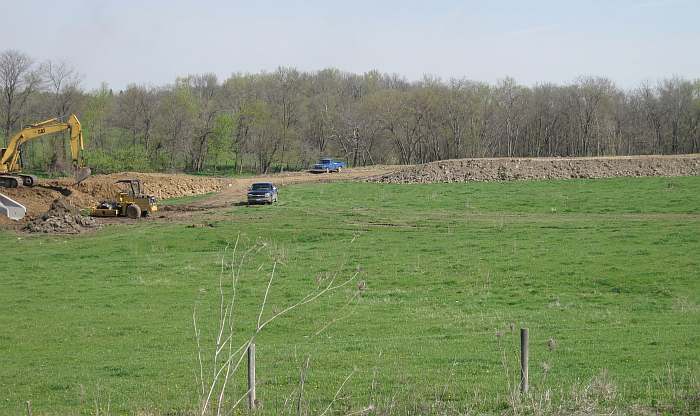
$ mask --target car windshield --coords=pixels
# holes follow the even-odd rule
[[[272,184],[268,183],[255,183],[257,184],[253,184],[251,188],[253,190],[271,190],[272,188]]]
[[[333,161],[330,159],[323,159],[319,162],[322,164],[329,164]]]

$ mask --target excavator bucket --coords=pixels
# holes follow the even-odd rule
[[[81,168],[76,168],[75,173],[75,183],[76,185],[80,183],[86,179],[91,175],[91,169],[88,167],[85,167]]]

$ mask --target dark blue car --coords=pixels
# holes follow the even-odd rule
[[[271,204],[278,201],[278,191],[276,186],[269,182],[261,182],[252,184],[247,193],[247,198],[248,204]]]

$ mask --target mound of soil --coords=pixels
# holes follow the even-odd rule
[[[676,155],[672,156],[644,156],[581,158],[498,158],[462,159],[439,161],[420,165],[408,166],[391,173],[369,179],[373,182],[392,183],[418,183],[521,180],[544,179],[600,178],[626,176],[636,177],[643,176],[693,176],[700,175],[700,155]]]
[[[225,182],[220,179],[200,177],[182,174],[165,174],[124,172],[116,174],[104,175],[93,175],[79,185],[74,185],[72,179],[41,180],[37,186],[30,188],[23,187],[11,189],[3,188],[3,193],[23,204],[27,209],[27,214],[31,217],[40,215],[47,210],[54,200],[61,198],[67,198],[73,206],[80,208],[89,208],[97,205],[100,201],[113,199],[120,188],[114,183],[120,179],[137,178],[141,180],[145,193],[155,196],[159,199],[197,195],[221,190]]]
[[[23,228],[24,231],[35,233],[51,233],[76,234],[91,228],[99,226],[93,218],[80,215],[80,210],[64,198],[60,198],[53,201],[48,211],[40,216],[29,221]]]
[[[12,228],[18,223],[15,221],[10,219],[3,215],[0,215],[0,227],[5,228]]]
[[[140,173],[130,172],[105,175],[93,175],[79,185],[71,186],[71,180],[67,179],[59,180],[48,184],[70,187],[100,200],[107,199],[112,199],[119,189],[115,182],[122,179],[140,179],[145,193],[152,195],[159,199],[166,199],[170,198],[197,195],[217,191],[223,187],[222,179],[179,174]]]

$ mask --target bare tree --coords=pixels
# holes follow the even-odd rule
[[[159,102],[158,90],[144,86],[130,85],[117,96],[117,105],[115,117],[115,124],[129,132],[133,145],[142,145],[146,151],[151,151],[151,137],[153,133],[153,127]]]
[[[666,115],[670,139],[670,153],[677,153],[680,151],[690,151],[692,147],[689,145],[693,134],[692,131],[696,122],[693,118],[692,108],[693,104],[694,85],[690,82],[675,77],[664,81],[658,87],[659,91],[660,103]]]
[[[279,68],[272,76],[272,82],[270,90],[267,93],[272,114],[280,128],[279,136],[280,163],[287,163],[286,157],[289,146],[289,141],[294,138],[295,134],[294,129],[298,121],[299,99],[299,73],[296,69],[286,68]]]
[[[654,137],[654,142],[652,146],[660,153],[664,152],[663,134],[664,120],[665,118],[658,98],[655,91],[647,84],[643,84],[639,91],[641,98],[642,105],[647,122],[653,133]]]
[[[37,91],[41,84],[41,77],[39,71],[35,69],[33,60],[27,55],[16,50],[5,50],[0,55],[0,86],[2,94],[2,100],[3,126],[6,144],[14,125],[21,117],[31,95]]]
[[[83,76],[72,66],[64,61],[55,62],[50,60],[41,65],[41,69],[45,79],[48,88],[53,96],[53,114],[58,117],[66,115],[82,94],[81,87]]]
[[[219,89],[218,81],[215,74],[205,74],[201,75],[189,76],[188,82],[192,91],[197,112],[193,142],[191,149],[190,166],[191,170],[199,172],[204,168],[204,164],[207,159],[207,154],[209,147],[209,139],[214,134],[216,117],[218,107],[216,102]]]
[[[270,168],[282,146],[282,140],[284,127],[279,120],[273,115],[269,105],[265,101],[259,100],[250,102],[240,113],[237,121],[239,125],[239,131],[244,135],[240,140],[245,143],[248,152],[255,157],[257,171],[261,173],[268,173]]]
[[[601,109],[614,91],[614,87],[611,81],[605,78],[597,77],[581,77],[572,90],[572,104],[575,116],[578,123],[578,133],[577,148],[572,152],[577,155],[585,156],[593,154],[592,143],[597,134],[596,125],[600,120],[601,115]],[[599,145],[595,147],[599,150]],[[596,154],[600,153],[597,149]]]
[[[169,169],[176,169],[180,159],[188,153],[191,145],[190,141],[193,134],[196,114],[195,103],[190,91],[184,84],[178,83],[174,90],[167,93],[163,98],[157,115],[158,129],[160,139],[155,145],[154,154],[160,160],[163,154],[163,162]]]
[[[518,145],[518,141],[521,137],[522,122],[525,94],[524,88],[516,84],[514,79],[510,78],[506,78],[500,82],[495,90],[496,106],[498,118],[495,134],[492,138],[495,145],[493,155],[516,156],[515,152]]]
[[[55,62],[50,60],[42,64],[40,69],[44,77],[48,89],[51,95],[52,109],[52,114],[56,117],[60,117],[68,115],[71,111],[71,109],[80,98],[82,94],[80,87],[82,76],[70,65],[64,61]],[[66,134],[60,135],[60,140],[54,140],[53,153],[51,158],[52,162],[51,168],[56,168],[62,165],[66,157]]]

